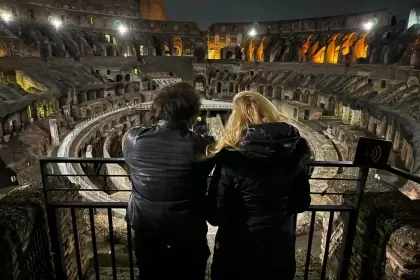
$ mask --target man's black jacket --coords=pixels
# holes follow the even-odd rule
[[[134,229],[160,228],[165,229],[181,229],[195,235],[205,236],[207,229],[205,213],[207,182],[208,175],[213,167],[212,162],[204,159],[206,145],[210,142],[190,130],[185,124],[175,125],[165,121],[161,121],[149,128],[133,128],[128,132],[124,149],[124,158],[130,169],[133,190],[127,211],[126,219]]]

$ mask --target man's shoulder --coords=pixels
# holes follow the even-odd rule
[[[152,128],[153,127],[136,126],[131,128],[130,128],[127,134],[127,137],[130,138],[136,137],[140,136],[151,130]]]

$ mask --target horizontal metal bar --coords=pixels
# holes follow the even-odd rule
[[[70,201],[52,201],[48,202],[48,206],[51,206],[57,208],[106,208],[104,209],[113,208],[127,208],[128,204],[128,202],[90,202]]]
[[[43,157],[39,160],[43,163],[125,163],[124,158],[87,158],[65,157]],[[349,161],[311,161],[306,165],[316,167],[360,167]]]
[[[90,202],[68,201],[52,201],[48,203],[48,207],[49,206],[57,208],[87,208],[85,209],[94,208],[106,208],[104,209],[113,208],[127,208],[129,202]],[[307,211],[330,212],[334,211],[339,212],[344,212],[355,211],[354,207],[342,205],[310,205]]]
[[[416,183],[420,184],[420,176],[412,174],[404,170],[391,166],[388,165],[387,167],[382,170],[384,170],[401,177],[412,181]]]
[[[124,159],[122,158],[91,158],[79,157],[81,158],[75,157],[41,157],[40,162],[45,164],[46,163],[125,163]]]
[[[87,174],[83,173],[85,174],[46,174],[46,176],[51,177],[60,177],[64,176],[69,177],[130,177],[130,174],[124,175],[111,175],[105,174],[101,175],[95,174]]]
[[[322,180],[339,181],[359,181],[359,179],[355,178],[335,178],[319,177],[311,178],[313,177],[309,178],[311,180]]]
[[[112,189],[105,189],[107,188],[101,189],[87,189],[69,188],[59,188],[55,189],[53,188],[49,188],[47,189],[43,189],[48,192],[53,191],[90,191],[94,192],[101,191],[101,192],[105,191],[126,192],[132,192],[132,190],[126,189],[128,190]]]
[[[68,192],[81,191],[98,192],[109,191],[114,192],[112,191],[119,192],[132,192],[132,190],[126,189],[127,190],[113,189],[87,189],[67,188],[56,188],[58,189],[53,188],[49,188],[47,189],[43,189],[48,192],[59,191]],[[356,193],[348,193],[336,192],[338,193],[332,192],[310,192],[311,195],[352,195],[356,196],[360,195]]]

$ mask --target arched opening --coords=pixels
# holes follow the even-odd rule
[[[294,91],[293,96],[293,100],[296,101],[300,101],[302,93],[301,90],[298,89]]]
[[[144,52],[144,45],[140,45],[139,48],[139,52],[140,56],[144,56],[145,55]]]
[[[221,93],[221,82],[217,82],[217,91],[216,89],[217,93]]]
[[[312,57],[312,61],[315,63],[324,63],[325,57],[325,51],[326,47],[325,46],[323,47],[317,51],[316,52]]]
[[[229,92],[234,92],[234,86],[233,82],[230,82],[229,85]]]
[[[360,37],[354,45],[353,50],[353,60],[356,60],[360,58],[367,58],[368,46],[365,41],[366,37],[368,33],[365,33]]]
[[[277,99],[281,99],[282,93],[282,88],[279,86],[277,86],[275,92],[273,94],[273,98]]]
[[[107,75],[111,75],[111,70],[107,70]]]
[[[332,63],[336,64],[338,62],[338,58],[339,54],[340,46],[337,42],[338,37],[342,34],[336,34],[332,36],[327,48],[326,58],[326,62],[328,63]]]
[[[174,36],[173,38],[174,54],[176,56],[182,56],[183,45],[182,42],[181,38],[177,36]]]
[[[126,74],[125,76],[125,80],[124,78],[125,82],[129,82],[131,79],[131,75],[130,74]]]
[[[254,59],[254,44],[253,40],[255,39],[251,39],[251,40],[248,46],[247,53],[247,60],[249,61],[253,61]]]
[[[265,86],[261,85],[259,87],[259,92],[260,94],[264,94],[264,87]]]
[[[6,57],[8,53],[7,50],[6,46],[1,40],[0,43],[0,57]]]
[[[206,46],[205,41],[201,38],[199,38],[195,40],[194,45],[194,55],[197,59],[199,61],[204,60],[206,55]]]
[[[89,91],[87,93],[87,99],[88,101],[95,100],[96,98],[96,92],[93,90]]]
[[[114,56],[114,51],[115,49],[113,45],[108,45],[110,46],[106,47],[106,56]]]
[[[200,91],[204,91],[205,81],[206,80],[204,76],[202,75],[197,75],[195,78],[194,85],[196,89]]]
[[[225,59],[229,60],[232,59],[233,59],[233,52],[231,51],[227,51],[226,54]]]
[[[318,95],[319,94],[315,93],[311,95],[310,94],[309,100],[309,104],[313,106],[317,106],[318,100]]]
[[[341,48],[341,52],[343,56],[350,54],[351,49],[356,39],[356,34],[357,33],[353,32],[349,34],[348,34],[344,37],[343,42]]]
[[[307,59],[307,54],[310,48],[310,41],[312,37],[312,35],[310,35],[305,41],[301,48],[300,47],[299,54],[299,61],[301,62],[305,62]]]
[[[305,91],[302,96],[302,100],[300,100],[304,103],[309,103],[309,99],[310,93],[309,91]]]
[[[67,105],[67,100],[68,100],[67,96],[61,96],[59,100],[59,107],[63,107],[63,106]]]
[[[267,88],[267,95],[266,93],[267,97],[272,98],[273,96],[273,88],[270,84]]]
[[[119,82],[121,82],[123,79],[121,74],[118,74],[116,77],[116,81]]]
[[[335,111],[336,101],[335,103],[335,98],[332,96],[330,96],[327,103],[327,115],[333,116]]]
[[[259,46],[256,53],[256,61],[264,61],[264,47],[265,41],[267,38],[268,37],[264,37]]]
[[[192,41],[188,38],[184,38],[183,43],[183,47],[182,45],[183,49],[182,54],[188,56],[192,55],[192,47],[193,49]]]

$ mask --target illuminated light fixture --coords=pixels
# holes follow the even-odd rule
[[[125,57],[129,56],[125,53],[124,56]]]
[[[0,18],[6,22],[8,22],[12,20],[12,14],[8,12],[4,11],[0,13]]]
[[[253,27],[249,32],[249,36],[252,36],[250,37],[257,35],[257,33],[255,29]]]
[[[121,34],[125,34],[127,32],[127,28],[124,26],[122,25],[118,27],[118,29]]]
[[[369,31],[370,30],[373,28],[374,24],[371,20],[370,22],[365,23],[363,26],[364,29]]]
[[[54,19],[52,19],[51,22],[54,27],[58,29],[59,28],[62,26],[62,22],[58,20]]]

